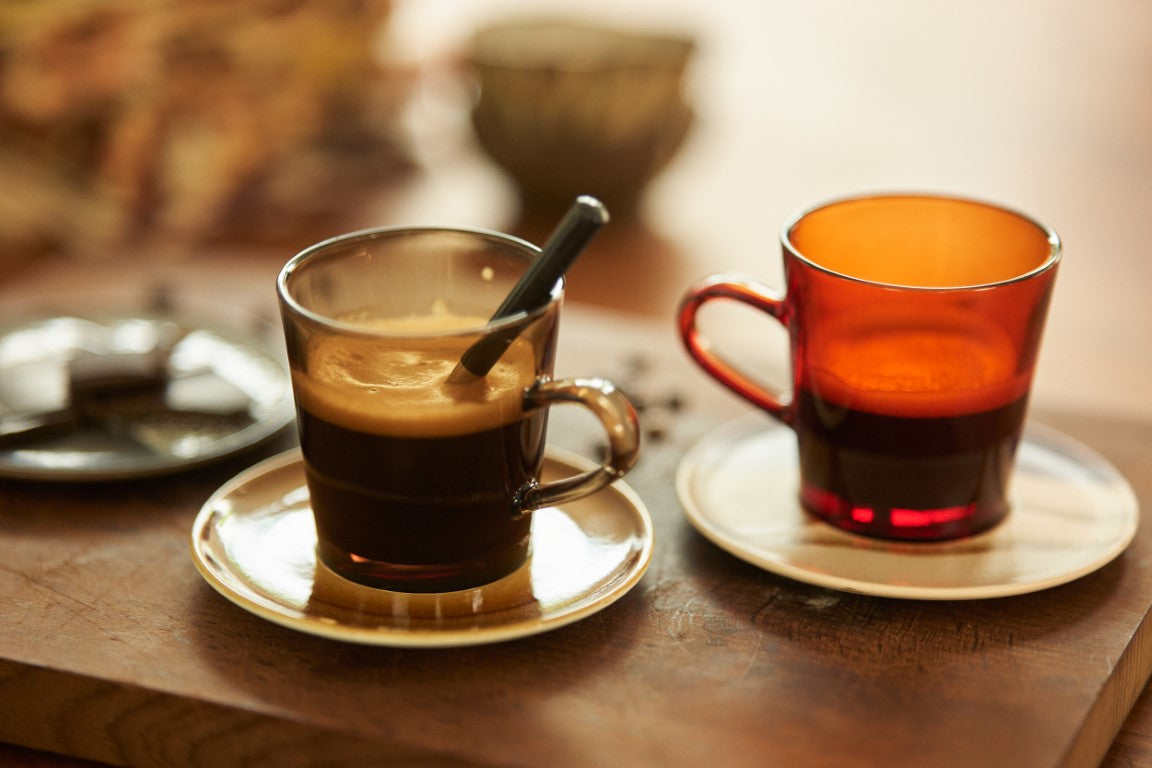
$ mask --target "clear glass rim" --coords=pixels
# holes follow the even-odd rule
[[[510,247],[524,255],[526,265],[541,253],[539,247],[523,239],[494,230],[481,228],[425,226],[386,226],[362,229],[338,235],[313,244],[297,253],[281,268],[276,281],[277,293],[282,305],[288,307],[293,314],[306,318],[312,322],[343,334],[382,338],[448,338],[475,337],[526,324],[550,311],[563,300],[564,278],[558,281],[547,303],[531,311],[522,311],[485,324],[437,332],[398,332],[377,330],[337,319],[305,307],[292,295],[289,284],[294,273],[312,260],[325,255],[336,249],[388,239],[396,239],[417,235],[462,235],[485,241],[494,241]]]
[[[841,279],[882,288],[908,291],[937,292],[967,291],[989,289],[1012,284],[1032,279],[1055,268],[1062,257],[1062,243],[1057,233],[1051,228],[1036,219],[1013,208],[978,198],[939,193],[894,191],[852,195],[831,199],[802,209],[786,220],[780,231],[780,241],[789,255],[810,268]],[[918,286],[869,280],[834,270],[818,263],[807,257],[796,248],[791,240],[792,231],[803,219],[819,211],[847,204],[866,201],[903,200],[907,199],[930,200],[968,204],[1010,215],[1031,226],[1043,234],[1048,243],[1049,251],[1047,258],[1035,267],[1018,275],[1002,280],[984,283],[950,286]]]

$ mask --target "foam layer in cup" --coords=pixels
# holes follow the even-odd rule
[[[997,326],[974,315],[961,317],[954,313],[950,317],[888,324],[874,323],[826,331],[809,353],[807,378],[811,389],[823,398],[851,408],[881,414],[912,417],[942,417],[981,412],[1011,403],[1027,392],[1029,378],[1018,370],[1018,352],[1009,335]]]
[[[483,326],[487,318],[438,314],[404,318],[351,319],[359,326],[389,334],[411,334],[407,336],[317,336],[309,341],[305,371],[293,370],[293,383],[299,404],[315,416],[339,426],[363,432],[400,437],[435,437],[469,434],[505,425],[523,417],[522,393],[536,378],[535,355],[531,344],[522,338],[515,340],[487,376],[472,382],[450,385],[446,380],[475,336],[417,336],[421,333],[435,334]]]

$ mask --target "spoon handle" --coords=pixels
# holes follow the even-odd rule
[[[535,259],[492,316],[490,322],[528,312],[547,303],[555,286],[591,239],[609,219],[607,209],[595,197],[579,196],[548,239],[539,256]],[[448,383],[463,383],[484,377],[519,334],[523,326],[519,324],[509,327],[505,332],[488,334],[468,348],[448,378]]]

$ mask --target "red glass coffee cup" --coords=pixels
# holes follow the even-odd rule
[[[1023,423],[1045,319],[1062,250],[1057,233],[1027,216],[985,202],[941,196],[896,194],[841,199],[804,212],[786,223],[781,232],[786,290],[781,293],[753,278],[715,274],[690,288],[679,309],[679,329],[689,355],[717,381],[795,430],[799,453],[799,498],[806,511],[844,530],[875,537],[909,541],[949,540],[986,531],[1002,521],[1009,512],[1009,481]],[[791,351],[792,389],[787,395],[769,388],[725,357],[696,325],[699,308],[715,299],[735,300],[768,314],[788,329]]]

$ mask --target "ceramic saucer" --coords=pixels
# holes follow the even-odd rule
[[[689,450],[678,468],[677,489],[688,519],[705,537],[732,554],[763,569],[799,581],[843,591],[889,597],[926,600],[980,599],[1027,593],[1062,584],[1097,570],[1120,554],[1135,536],[1139,508],[1133,491],[1116,469],[1089,448],[1051,429],[1029,423],[1019,449],[1010,494],[1013,509],[1007,520],[988,533],[957,541],[933,543],[900,543],[867,538],[844,532],[806,514],[797,502],[798,471],[794,433],[759,416],[724,424]]]
[[[574,503],[534,511],[531,559],[516,572],[484,587],[445,593],[415,594],[369,588],[343,579],[318,563],[314,553],[316,538],[299,450],[293,450],[266,460],[230,480],[205,503],[194,524],[191,543],[194,562],[207,582],[233,603],[268,620],[299,631],[345,641],[397,647],[445,647],[489,643],[532,635],[572,623],[612,604],[636,584],[648,566],[652,552],[652,525],[646,509],[637,495],[621,482]],[[589,468],[585,460],[550,448],[543,473],[545,478],[566,476]]]
[[[0,441],[0,477],[54,481],[108,481],[170,473],[224,458],[272,437],[291,422],[294,416],[288,368],[278,327],[255,316],[238,318],[243,324],[210,320],[195,314],[91,308],[79,311],[49,313],[45,310],[0,323],[0,425],[13,418],[18,424],[25,414],[52,413],[68,407],[68,362],[82,354],[108,355],[149,352],[158,348],[165,337],[175,337],[165,364],[167,406],[142,414],[119,414],[114,426],[79,421],[65,429],[30,430],[25,439]]]

